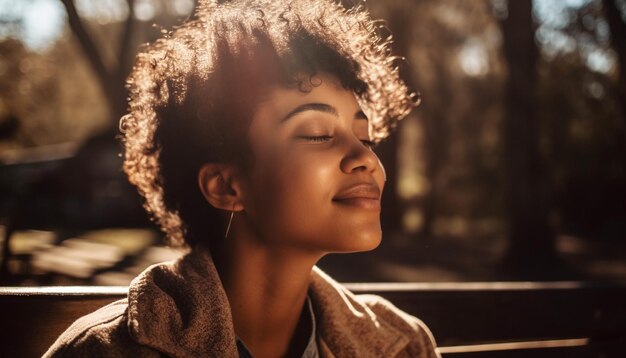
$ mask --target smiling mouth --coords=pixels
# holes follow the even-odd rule
[[[332,202],[342,205],[357,208],[376,211],[380,211],[380,191],[376,185],[370,184],[361,184],[349,188],[341,192],[333,198]]]

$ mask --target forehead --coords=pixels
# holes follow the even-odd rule
[[[297,85],[292,87],[280,86],[274,86],[270,87],[260,100],[253,117],[264,116],[284,116],[297,107],[309,103],[323,104],[331,106],[339,115],[347,115],[351,117],[361,110],[355,95],[351,90],[345,89],[337,79],[331,76],[323,75],[314,75],[299,79]]]

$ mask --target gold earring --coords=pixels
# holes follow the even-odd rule
[[[228,236],[233,219],[234,215],[234,210],[235,204],[233,204],[233,210],[232,208],[229,220],[225,234],[224,238],[226,239]]]

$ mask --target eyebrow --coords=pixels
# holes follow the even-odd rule
[[[324,103],[307,103],[301,105],[297,107],[291,111],[280,121],[281,123],[286,121],[298,114],[307,111],[317,111],[326,113],[331,114],[338,117],[338,113],[335,107]],[[360,110],[355,114],[354,119],[363,120],[369,120],[362,110]]]

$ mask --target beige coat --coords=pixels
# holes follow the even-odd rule
[[[175,357],[237,357],[236,339],[227,298],[209,254],[195,251],[174,262],[154,265],[138,276],[130,285],[128,298],[115,302],[79,319],[62,334],[43,357],[158,357],[164,355]],[[309,292],[317,322],[317,341],[321,357],[413,357],[424,358],[439,357],[432,336],[424,324],[416,318],[401,311],[383,298],[372,295],[354,295],[317,268],[313,269]]]

